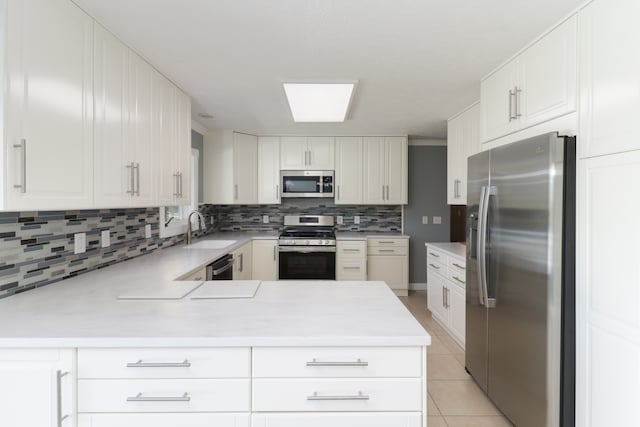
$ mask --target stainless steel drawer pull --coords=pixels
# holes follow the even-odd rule
[[[56,403],[57,417],[57,427],[61,427],[63,422],[71,416],[68,414],[62,416],[62,378],[69,374],[69,372],[65,372],[58,370],[56,374],[56,381],[57,399]]]
[[[186,368],[191,367],[191,363],[186,359],[182,362],[144,362],[141,360],[131,363],[127,363],[126,367],[131,368]]]
[[[456,276],[452,276],[454,277],[452,278],[460,283],[465,284],[465,281],[462,280]]]
[[[382,240],[377,243],[382,244],[393,244],[396,242],[392,241],[382,241]]]
[[[319,362],[314,357],[311,362],[306,362],[306,366],[310,367],[327,366],[342,366],[346,367],[353,366],[361,366],[365,367],[369,365],[367,361],[363,361],[359,358],[355,361],[350,362],[348,361],[333,361]]]
[[[346,248],[342,250],[345,252],[359,252],[362,250],[358,249],[354,249]]]
[[[139,393],[135,396],[131,397],[127,397],[126,401],[129,402],[190,402],[191,398],[188,393],[185,393],[181,396],[169,397],[171,396],[155,396],[157,397],[152,396],[146,397],[141,394],[143,393]]]
[[[429,252],[429,254],[437,258],[441,257],[439,255],[432,252]]]
[[[429,265],[437,270],[438,270],[440,269],[441,268],[431,263]]]
[[[346,270],[360,270],[361,268],[362,267],[350,266],[344,266],[343,269]]]
[[[465,266],[462,266],[456,263],[451,264],[461,269],[465,269]]]
[[[22,149],[22,153],[21,176],[21,181],[20,185],[14,185],[14,188],[20,188],[20,193],[26,193],[26,179],[27,157],[27,141],[24,137],[20,139],[20,144],[14,144],[13,147],[17,149]]]
[[[379,252],[392,253],[396,251],[393,249],[380,249]]]
[[[355,400],[368,400],[371,398],[367,395],[365,395],[360,391],[357,395],[345,396],[322,396],[317,394],[319,393],[315,392],[312,396],[307,396],[307,400],[312,401],[332,401]]]

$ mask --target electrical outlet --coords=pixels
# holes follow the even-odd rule
[[[101,233],[101,246],[102,248],[106,248],[110,246],[110,234],[109,230],[103,230]]]
[[[360,216],[356,215],[355,217],[354,215],[354,224],[360,224]]]
[[[263,224],[268,224],[269,222],[269,217],[268,215],[264,215],[263,214],[262,219]]]
[[[441,224],[442,222],[442,217],[438,216],[434,216],[433,219],[433,224]]]
[[[74,235],[74,254],[86,253],[86,233],[77,233],[75,234]]]
[[[336,219],[336,221],[338,225],[342,225],[343,223],[343,216],[337,216]]]
[[[146,224],[145,227],[145,238],[150,238],[152,237],[151,228],[151,224]]]
[[[422,216],[422,224],[429,224],[429,217],[427,216]]]

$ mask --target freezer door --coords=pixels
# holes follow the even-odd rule
[[[494,300],[494,306],[488,309],[488,396],[517,427],[558,426],[559,412],[561,281],[563,140],[555,134],[548,134],[491,150],[491,187],[494,191],[489,199],[487,266],[488,270],[488,297]]]
[[[466,231],[467,236],[466,289],[466,305],[465,364],[468,371],[483,390],[487,391],[487,309],[481,301],[481,285],[479,279],[480,270],[479,261],[479,235],[478,231],[481,191],[489,185],[489,173],[490,157],[489,152],[482,152],[468,158],[467,213]]]

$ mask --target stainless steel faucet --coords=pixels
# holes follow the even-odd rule
[[[186,243],[187,245],[191,244],[192,240],[192,225],[191,218],[194,213],[198,216],[199,228],[199,229],[205,232],[206,228],[204,216],[197,210],[193,210],[188,216],[187,225],[186,239]]]

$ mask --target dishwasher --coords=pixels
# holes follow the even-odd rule
[[[233,280],[233,271],[234,259],[232,255],[228,254],[210,264],[206,268],[206,281],[217,280]]]

